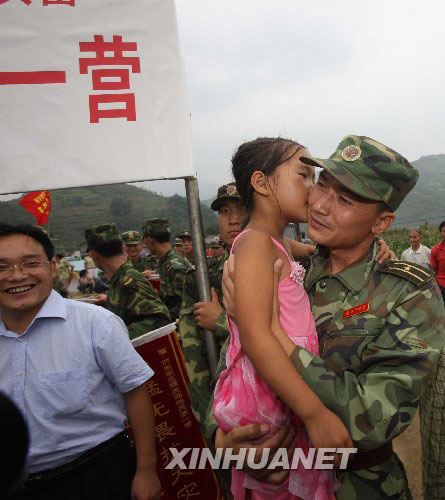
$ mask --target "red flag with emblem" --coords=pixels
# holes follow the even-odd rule
[[[48,220],[49,216],[51,203],[50,199],[50,195],[49,191],[39,191],[35,192],[31,192],[24,196],[19,202],[20,206],[21,205],[36,218],[36,225],[40,226],[45,224]]]

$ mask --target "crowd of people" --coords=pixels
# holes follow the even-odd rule
[[[393,223],[397,209],[418,180],[418,173],[402,155],[367,136],[345,136],[329,159],[314,158],[302,144],[282,138],[261,138],[242,144],[231,159],[234,181],[220,187],[211,207],[218,215],[219,236],[210,241],[207,264],[212,297],[210,302],[200,302],[190,231],[183,231],[172,241],[168,219],[148,219],[141,229],[120,233],[114,223],[101,224],[84,230],[89,262],[79,279],[79,290],[89,292],[99,283],[102,287],[94,305],[64,298],[56,291],[67,287],[71,270],[43,231],[31,226],[0,224],[0,389],[16,406],[31,439],[25,462],[0,485],[0,490],[12,499],[160,499],[160,484],[157,477],[153,405],[144,385],[154,373],[136,352],[129,341],[175,321],[187,368],[192,409],[210,448],[230,449],[293,449],[333,448],[332,461],[339,467],[338,449],[358,448],[345,469],[329,470],[248,468],[217,471],[226,499],[411,499],[404,466],[392,449],[392,440],[407,429],[420,406],[424,495],[426,499],[445,498],[445,416],[443,392],[444,362],[445,221],[439,227],[443,241],[431,250],[421,245],[421,229],[411,228],[410,245],[399,262],[379,237]],[[316,247],[282,237],[290,222],[308,222],[308,234]],[[220,357],[216,377],[212,379],[204,332],[211,331]],[[123,427],[127,419],[133,429],[134,448]],[[154,272],[159,273],[159,293],[150,282]],[[323,169],[315,185],[315,166]],[[92,276],[96,267],[104,276]],[[150,254],[143,255],[142,241]]]

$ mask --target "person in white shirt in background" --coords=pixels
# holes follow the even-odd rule
[[[430,261],[431,249],[421,244],[422,236],[422,231],[418,228],[410,228],[409,236],[409,240],[411,247],[403,251],[401,256],[401,260],[412,262],[422,266],[426,268],[426,269],[430,269]]]

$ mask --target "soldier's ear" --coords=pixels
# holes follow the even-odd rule
[[[393,224],[395,217],[394,213],[389,211],[384,211],[379,214],[378,218],[372,228],[372,233],[376,235],[382,233],[386,230]]]

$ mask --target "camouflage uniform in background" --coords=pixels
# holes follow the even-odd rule
[[[180,246],[182,247],[182,240],[179,238],[175,238],[174,247],[175,245],[175,250],[177,253],[181,253],[178,250],[179,245]]]
[[[173,249],[170,249],[159,261],[160,291],[160,296],[163,302],[168,308],[172,321],[178,320],[181,303],[183,286],[186,274],[188,270],[192,267],[189,261]],[[169,227],[167,219],[158,218],[149,220],[144,225],[143,232],[144,236],[157,236],[155,234],[170,233]]]
[[[199,296],[195,269],[190,269],[187,273],[184,284],[181,308],[179,317],[178,328],[190,382],[190,397],[193,411],[204,432],[204,427],[207,408],[212,394],[210,386],[211,380],[204,336],[204,331],[196,323],[194,315],[194,304],[199,301]],[[226,248],[225,255],[219,258],[212,257],[207,260],[210,286],[216,289],[221,306],[222,304],[222,292],[221,285],[224,262],[228,257],[229,253]],[[217,345],[218,353],[229,334],[225,311],[223,311],[217,321],[214,336]]]
[[[106,307],[124,321],[129,332],[130,339],[136,338],[148,332],[169,324],[171,320],[167,307],[162,302],[148,281],[132,266],[131,262],[125,262],[111,275]],[[121,241],[115,225],[111,224],[103,224],[86,230],[85,235],[88,247],[94,250],[98,245],[112,241]]]
[[[194,268],[188,272],[185,281],[178,328],[190,381],[190,396],[193,411],[204,433],[207,408],[212,395],[211,380],[204,335],[204,331],[196,323],[194,315],[194,304],[199,301],[199,295]],[[222,305],[222,290],[221,285],[224,262],[229,258],[229,250],[219,236],[212,239],[210,245],[225,246],[224,256],[218,257],[207,257],[210,284],[217,292],[220,304]],[[215,211],[219,210],[221,202],[226,199],[239,201],[240,197],[234,182],[219,187],[216,198],[212,203],[211,209]],[[229,331],[225,311],[223,311],[218,318],[215,329],[213,332],[218,353],[229,336]]]
[[[151,254],[144,256],[140,256],[136,262],[130,261],[135,269],[142,273],[143,271],[148,270],[158,272],[159,262],[157,257]],[[121,238],[124,244],[129,245],[136,245],[141,243],[142,239],[141,234],[137,231],[129,231],[122,233]]]
[[[181,244],[183,242],[183,238],[187,237],[191,239],[192,239],[192,236],[190,231],[186,229],[182,231],[182,232],[178,234],[175,240],[181,240]],[[193,266],[194,264],[194,258],[193,254],[190,256],[184,256]]]
[[[61,259],[60,261],[56,263],[56,269],[57,277],[63,285],[65,289],[68,287],[71,280],[71,275],[73,267],[70,263],[65,260]]]
[[[68,296],[68,291],[64,284],[57,275],[56,276],[53,283],[53,289],[59,293],[62,297],[67,298]]]
[[[334,276],[324,271],[330,250],[318,246],[305,280],[305,287],[309,295],[319,340],[320,356],[297,346],[290,358],[303,379],[327,407],[341,418],[359,451],[346,470],[337,470],[337,476],[342,484],[336,495],[336,499],[345,500],[411,499],[403,466],[392,450],[391,440],[404,431],[412,422],[428,379],[435,370],[444,342],[445,313],[438,286],[428,271],[417,265],[399,261],[388,261],[380,266],[374,259],[379,248],[374,242],[367,254]],[[304,162],[322,167],[350,190],[363,197],[385,202],[393,212],[416,183],[418,174],[408,162],[396,152],[369,138],[349,136],[340,143],[336,152],[327,160],[303,158]],[[209,406],[207,431],[211,437],[217,428]],[[224,360],[220,357],[219,374],[225,367]]]

